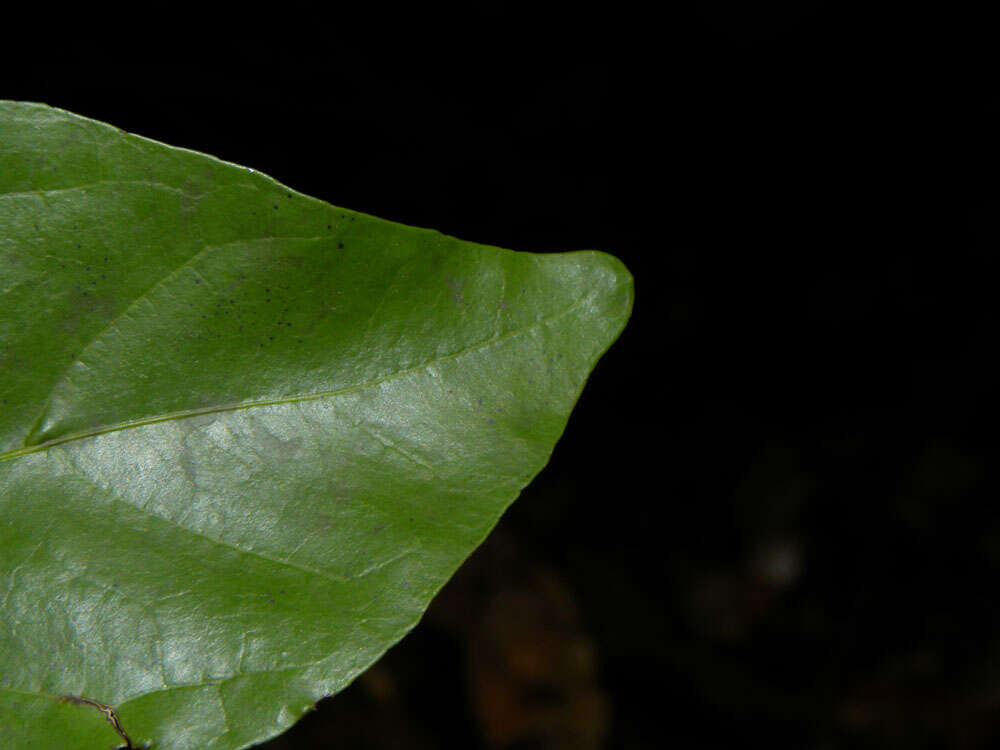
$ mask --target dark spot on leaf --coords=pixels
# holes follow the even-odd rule
[[[338,242],[338,249],[343,249],[344,245],[341,241],[339,244]]]

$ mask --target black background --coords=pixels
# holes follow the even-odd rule
[[[744,740],[780,748],[974,748],[1000,742],[999,518],[986,488],[995,334],[987,316],[996,279],[998,88],[990,83],[988,19],[807,2],[674,4],[661,16],[537,15],[500,6],[459,16],[413,14],[388,31],[381,19],[238,17],[224,34],[189,32],[146,47],[146,36],[129,35],[128,53],[25,56],[0,87],[4,98],[43,101],[139,134],[248,165],[331,203],[488,244],[541,253],[597,247],[621,257],[637,279],[634,318],[593,376],[551,461],[416,629],[368,675],[266,748],[451,748],[717,747]],[[570,630],[584,666],[549,664],[532,678],[496,653],[529,653],[531,643],[509,644],[503,603],[511,601],[522,638]],[[521,697],[518,710],[501,716],[475,697],[489,679]]]

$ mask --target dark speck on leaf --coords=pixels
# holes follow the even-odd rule
[[[332,227],[333,226],[328,224],[326,228],[331,231]]]
[[[342,242],[340,243],[338,243],[338,249],[343,249],[344,245]]]
[[[278,204],[274,204],[273,206],[274,210],[278,210],[279,207]]]
[[[194,278],[194,283],[199,284],[200,282],[200,280],[196,278],[195,280]]]
[[[77,243],[76,246],[77,248],[81,248],[81,243]]]

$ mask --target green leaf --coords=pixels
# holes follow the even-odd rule
[[[546,462],[592,367],[624,327],[632,305],[632,279],[619,261],[599,252],[536,255],[487,247],[341,209],[293,191],[256,171],[148,140],[47,106],[0,101],[0,738],[4,747],[109,748],[117,736],[97,709],[58,702],[61,695],[83,696],[115,707],[128,734],[156,749],[247,747],[285,730],[321,697],[341,690],[416,624],[431,599]]]

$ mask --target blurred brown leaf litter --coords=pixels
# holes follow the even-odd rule
[[[567,581],[551,566],[527,556],[501,524],[436,598],[419,629],[341,694],[327,700],[288,733],[266,744],[269,750],[336,747],[412,750],[457,746],[480,747],[492,750],[598,750],[606,745],[612,710],[610,698],[600,687],[597,643],[587,632],[576,597]],[[431,712],[421,710],[422,701],[436,704]],[[441,725],[434,727],[433,714],[443,716]],[[430,632],[433,644],[420,643]],[[453,690],[441,689],[450,682]]]

